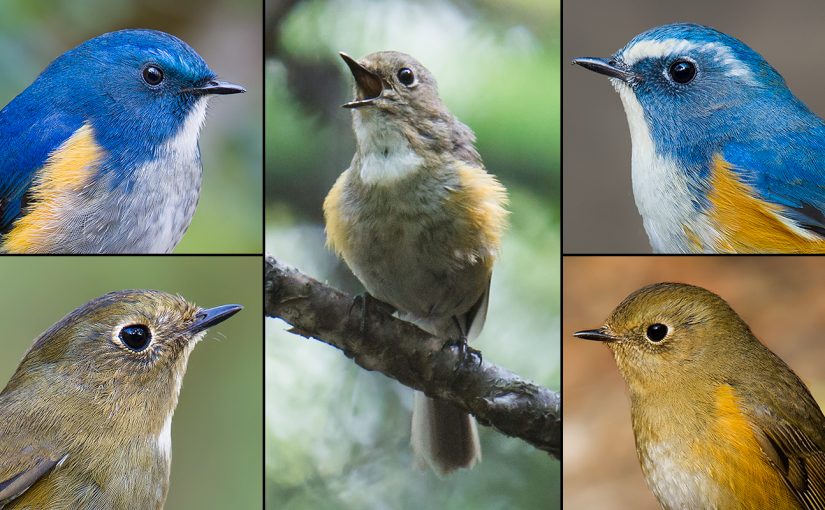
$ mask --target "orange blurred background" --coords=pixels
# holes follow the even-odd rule
[[[572,332],[599,327],[616,305],[634,290],[650,283],[672,281],[702,286],[720,295],[750,326],[756,336],[787,363],[809,387],[820,404],[825,401],[825,257],[721,256],[594,257],[564,256],[563,261],[563,374],[564,435],[563,504],[565,509],[655,509],[660,507],[645,483],[637,460],[630,420],[630,409],[626,389],[608,349],[599,343],[572,338]]]

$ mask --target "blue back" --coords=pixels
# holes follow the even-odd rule
[[[123,30],[102,35],[85,42],[54,60],[31,85],[0,111],[0,139],[4,140],[0,153],[0,232],[5,231],[20,213],[21,201],[35,176],[50,154],[86,122],[93,128],[97,142],[107,154],[98,173],[113,172],[117,178],[112,181],[114,187],[127,180],[131,170],[153,157],[155,149],[178,130],[195,101],[191,94],[180,94],[181,89],[202,84],[215,76],[200,56],[188,45],[174,36],[153,30]],[[156,87],[149,86],[142,78],[143,68],[149,63],[158,65],[164,70],[164,80]]]
[[[687,170],[698,190],[703,189],[713,154],[721,154],[743,181],[753,187],[762,199],[787,208],[785,214],[805,227],[825,235],[825,123],[794,96],[779,73],[758,54],[739,40],[705,26],[681,23],[658,27],[638,35],[613,56],[618,60],[630,59],[633,71],[642,75],[644,80],[634,85],[635,94],[644,109],[648,125],[659,152],[679,161]],[[695,61],[698,72],[692,82],[683,85],[667,79],[666,70],[676,59],[685,58]],[[674,51],[652,51],[653,57],[633,59],[658,46],[673,47]],[[687,41],[691,44],[671,44],[675,40]],[[696,207],[708,205],[699,200]]]

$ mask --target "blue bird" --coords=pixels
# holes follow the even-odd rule
[[[635,200],[655,252],[781,252],[825,252],[825,123],[794,96],[779,73],[745,43],[708,27],[694,24],[672,24],[655,28],[638,35],[610,58],[576,58],[573,63],[609,77],[624,104],[632,139],[632,177]]]
[[[98,36],[61,55],[26,89],[0,111],[0,251],[11,253],[165,253],[174,249],[189,225],[198,200],[202,170],[198,141],[209,95],[246,92],[242,86],[216,80],[216,75],[190,46],[174,36],[154,30],[123,30]]]

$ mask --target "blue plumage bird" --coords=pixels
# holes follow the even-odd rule
[[[635,200],[655,252],[825,252],[825,123],[793,95],[778,72],[743,42],[705,26],[684,23],[661,26],[640,34],[610,58],[577,58],[574,63],[609,77],[619,94],[627,115],[632,141],[632,175]]]
[[[209,95],[245,92],[242,86],[216,80],[216,75],[190,46],[174,36],[153,30],[121,30],[90,39],[54,60],[27,89],[0,111],[0,249],[5,252],[86,253],[163,253],[171,251],[180,241],[191,220],[198,200],[202,171],[198,141]]]

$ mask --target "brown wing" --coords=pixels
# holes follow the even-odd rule
[[[804,433],[786,421],[764,415],[757,425],[756,435],[763,450],[782,475],[787,485],[805,509],[825,509],[825,452]]]
[[[491,276],[488,280],[486,288],[478,300],[465,315],[466,319],[466,337],[468,341],[473,340],[478,337],[485,323],[488,309]]]
[[[0,509],[13,500],[20,496],[40,479],[49,473],[66,458],[65,454],[58,454],[50,449],[37,445],[25,444],[24,440],[17,436],[1,436],[0,441]]]

